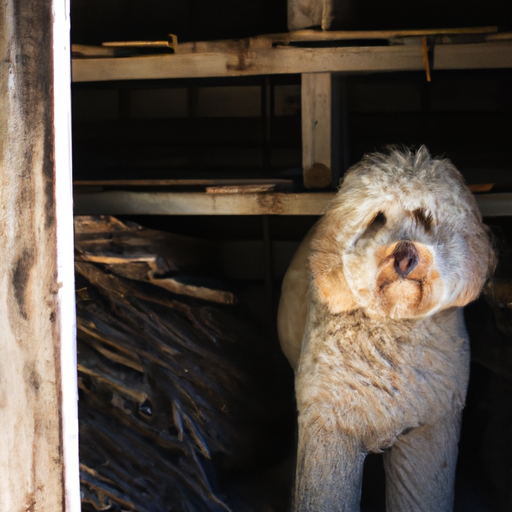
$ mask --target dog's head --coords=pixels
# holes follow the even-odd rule
[[[393,149],[387,154],[370,154],[349,170],[338,193],[320,222],[313,241],[310,264],[318,297],[334,313],[363,308],[371,315],[398,318],[414,318],[423,317],[452,306],[464,306],[478,296],[484,283],[495,267],[495,258],[487,229],[483,224],[475,199],[464,183],[462,177],[449,160],[432,158],[425,147],[415,152]]]

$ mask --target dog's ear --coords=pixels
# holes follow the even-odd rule
[[[465,270],[469,277],[465,288],[455,300],[453,305],[459,307],[463,307],[478,298],[485,283],[492,275],[495,269],[497,262],[497,257],[493,245],[493,240],[490,231],[486,226],[478,225],[474,229],[466,239],[470,254],[466,261],[467,265],[471,265]]]
[[[344,274],[342,259],[341,248],[336,236],[336,222],[329,218],[329,212],[319,225],[315,238],[312,243],[312,249],[309,259],[309,265],[313,280],[313,284],[319,299],[326,304],[331,312],[335,314],[353,310],[358,307]]]
[[[314,283],[319,297],[328,307],[332,314],[337,314],[343,312],[351,311],[357,308],[357,304],[354,299],[344,275],[342,267],[326,272],[322,272],[314,273]]]

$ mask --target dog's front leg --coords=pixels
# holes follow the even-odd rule
[[[428,425],[415,429],[397,440],[384,456],[386,475],[386,512],[453,512],[455,469],[457,460],[460,418],[458,413],[454,412],[448,414],[432,425]]]
[[[362,476],[365,453],[357,440],[317,425],[301,421],[299,415],[299,436],[298,457],[296,481],[295,504],[294,511],[299,512],[359,512],[360,506]]]

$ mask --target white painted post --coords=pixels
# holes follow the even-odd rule
[[[60,344],[61,406],[63,466],[64,511],[69,512],[81,512],[81,504],[79,470],[78,403],[76,327],[74,264],[73,195],[72,172],[71,117],[71,51],[70,28],[70,0],[52,0],[53,24],[53,38],[54,140],[55,196],[57,252],[57,278],[59,289],[58,295]]]

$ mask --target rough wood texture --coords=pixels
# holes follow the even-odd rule
[[[148,214],[177,215],[262,215],[266,214],[277,215],[319,215],[335,193],[262,193],[240,194],[221,194],[156,192],[105,191],[79,194],[75,195],[75,214]]]
[[[200,280],[194,278],[186,271],[201,269],[203,274],[213,271],[217,257],[218,249],[214,243],[183,236],[170,234],[145,228],[133,223],[125,224],[112,217],[107,216],[75,218],[76,233],[76,260],[104,265],[117,274],[130,279],[147,282],[172,292],[222,304],[233,304],[237,301],[235,295],[230,291],[213,289]]]
[[[124,224],[110,217],[79,218],[77,223],[78,351],[79,386],[81,391],[80,410],[80,439],[82,498],[84,512],[102,510],[144,512],[218,512],[230,510],[230,495],[219,487],[229,472],[260,471],[280,453],[278,425],[287,409],[280,400],[281,392],[275,384],[268,341],[238,306],[224,306],[166,290],[143,281],[149,266],[141,270],[139,261],[109,265],[85,262],[83,256],[93,252],[86,242],[91,242],[98,257],[102,252],[108,257],[117,246],[121,255],[144,244],[152,258],[145,258],[160,267],[178,270],[181,250],[188,254],[187,238],[175,237],[171,254],[160,251],[162,240],[173,240],[171,235]],[[262,367],[266,367],[264,384],[258,377]]]
[[[289,46],[279,46],[269,49],[251,48],[247,45],[242,49],[231,50],[224,52],[147,56],[146,57],[73,59],[73,82],[117,80],[245,76],[267,74],[309,73],[320,72],[375,72],[423,70],[421,45],[409,45],[374,47],[300,48]],[[440,45],[436,47],[434,57],[434,69],[479,69],[512,67],[512,45],[510,41],[501,42],[448,45]]]
[[[379,39],[391,41],[395,44],[406,44],[413,38],[425,36],[436,36],[445,37],[442,42],[452,42],[451,36],[456,37],[486,34],[485,40],[490,41],[506,40],[511,39],[511,33],[504,33],[496,34],[497,26],[482,27],[442,29],[392,30],[348,31],[300,30],[277,34],[266,34],[247,39],[203,41],[184,42],[176,46],[174,53],[184,54],[197,53],[214,53],[240,51],[258,48],[270,48],[278,44],[287,44],[295,42],[306,42]],[[73,56],[79,58],[102,57],[118,57],[134,55],[138,55],[137,50],[124,47],[93,46],[77,44],[73,44],[72,48]]]
[[[18,2],[9,0],[0,4],[0,255],[0,317],[2,356],[0,360],[0,425],[2,440],[0,444],[0,512],[56,512],[65,510],[63,441],[61,397],[61,342],[73,343],[72,339],[61,340],[59,331],[58,274],[54,184],[55,176],[53,115],[52,2],[37,0]]]
[[[307,189],[316,189],[325,188],[332,184],[334,174],[339,176],[339,121],[340,117],[339,106],[339,89],[335,78],[329,73],[307,73],[302,75],[301,101],[302,105],[302,141],[304,184]]]
[[[335,193],[331,192],[236,194],[207,194],[203,193],[107,191],[101,192],[76,193],[75,198],[75,214],[148,215],[321,215]],[[477,203],[484,217],[512,216],[512,194],[508,193],[476,194]]]
[[[355,31],[341,31],[331,30],[327,31],[313,30],[298,30],[282,34],[276,34],[261,36],[259,37],[271,39],[274,42],[281,42],[281,43],[305,41],[337,41],[342,40],[387,39],[442,35],[463,35],[486,34],[495,34],[499,28],[495,26],[489,26],[485,27],[452,28],[444,29],[423,29],[401,30],[377,30]],[[509,39],[505,34],[499,38],[495,36],[489,36],[488,40]]]
[[[320,27],[324,30],[328,30],[330,26],[333,7],[333,0],[288,0],[288,29],[292,31],[316,26]]]
[[[110,180],[76,180],[72,183],[76,186],[103,186],[132,187],[177,187],[182,186],[205,187],[209,187],[209,189],[222,190],[226,193],[233,193],[232,189],[239,188],[245,192],[248,190],[244,187],[257,186],[268,187],[270,184],[276,188],[291,188],[293,185],[293,181],[284,179],[164,179],[160,180],[156,179],[151,179],[147,180],[141,179],[134,179],[130,180],[120,179],[114,179]]]

